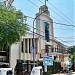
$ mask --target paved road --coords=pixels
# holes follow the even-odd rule
[[[75,72],[71,72],[74,74],[71,75],[75,75]]]
[[[75,72],[71,72],[73,73],[66,73],[54,74],[52,75],[75,75]]]

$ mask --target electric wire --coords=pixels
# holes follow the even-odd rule
[[[55,36],[48,34],[51,36],[62,41],[68,43],[68,42],[62,40],[57,37],[54,37]],[[40,30],[36,28],[33,29],[35,29],[41,32],[45,33],[45,32]],[[28,25],[26,26],[28,26],[32,28],[33,28],[32,26]],[[40,35],[44,37],[46,37],[40,34],[38,35]],[[12,28],[14,26],[9,27],[11,26],[8,27]],[[29,28],[28,32],[30,30]],[[36,34],[38,34],[37,32]],[[15,29],[16,29],[16,28],[15,27]],[[18,31],[18,30],[17,29],[17,31]],[[32,30],[32,32],[33,32],[33,31]],[[34,31],[34,33],[35,33],[35,32]]]
[[[44,38],[46,37],[42,35],[35,32],[34,33],[36,34],[40,36],[41,36],[41,39],[43,37]],[[67,42],[68,41],[63,41],[64,40],[58,39],[60,40],[63,42],[64,42],[68,44],[73,45]],[[29,30],[27,31],[29,31],[33,33],[33,31]],[[56,41],[52,39],[51,39],[49,40]],[[59,39],[57,37],[54,38]],[[59,42],[58,41],[58,43],[59,43]]]
[[[40,31],[44,33],[46,33],[40,30],[38,31]],[[28,25],[26,25],[30,27],[32,26]],[[49,35],[53,37],[55,36]],[[60,39],[60,40],[64,42],[64,41]],[[55,38],[59,39],[56,37],[55,37]],[[36,29],[35,27],[34,29]],[[38,29],[37,28],[37,30],[38,30]],[[67,42],[66,41],[66,43],[67,43]]]
[[[29,0],[28,1],[30,2],[36,5],[36,4]],[[66,26],[71,26],[75,27],[74,25],[68,25]],[[74,30],[68,27],[70,29],[74,31]],[[56,22],[54,23],[59,24],[61,23],[56,23]],[[56,17],[55,19],[57,20]],[[66,24],[61,24],[64,25]],[[39,8],[39,7],[38,6],[38,8]],[[59,21],[59,20],[58,19],[58,21]]]
[[[49,7],[50,11],[51,10],[60,17],[65,21],[70,24],[69,21],[68,21],[61,16],[52,9]],[[43,5],[44,3],[43,2],[39,0]],[[69,28],[69,29],[73,30],[70,28]],[[52,17],[54,18],[53,15]]]
[[[70,19],[71,18],[69,18],[64,14],[62,12],[51,3],[48,1],[48,3],[61,13],[63,15],[65,16],[63,17],[65,17],[70,21],[73,23]]]
[[[63,42],[64,42],[69,44],[71,44],[66,41],[59,39],[61,38],[55,37],[54,36],[49,34],[49,36],[51,36],[55,38],[56,39],[58,39]],[[40,30],[36,28],[33,29],[35,29],[44,33],[46,32]],[[44,37],[46,37],[40,34],[38,35],[40,35]],[[28,25],[29,26],[33,28],[32,26]],[[38,34],[37,32],[36,34]],[[35,32],[34,31],[34,33],[35,33]]]
[[[58,28],[54,27],[54,29],[58,29],[62,30],[60,29],[65,30],[69,30],[71,29],[62,28]]]
[[[66,24],[54,22],[51,22],[52,23],[53,23],[66,26],[70,26],[75,27],[74,25]],[[49,21],[39,19],[36,19],[37,20],[49,22],[51,21]],[[25,16],[32,19],[34,19],[36,18],[34,18],[29,16]],[[73,30],[73,29],[72,28],[72,30]]]
[[[64,42],[69,44],[71,44],[58,38],[51,35],[49,36],[51,36]],[[44,37],[46,37],[42,35],[35,32],[34,33]],[[12,26],[8,26],[11,28],[13,27],[15,30],[16,28]],[[44,33],[46,33],[36,28],[34,29],[36,29]],[[28,25],[27,26],[34,28],[32,26]],[[30,31],[29,29],[28,31]],[[17,31],[18,31],[18,30],[17,29]],[[32,30],[32,32],[33,32],[33,31]]]
[[[42,40],[45,40],[45,36],[42,35],[35,32],[34,31],[35,34],[40,36],[40,37],[44,39]],[[54,48],[59,50],[63,50],[60,48],[52,47],[54,50]],[[67,45],[65,45],[59,42],[56,43],[60,44],[59,43],[63,45],[63,47]],[[33,31],[29,30],[28,31],[33,34]],[[50,38],[51,41],[56,42],[55,40],[51,39]],[[56,52],[60,52],[62,51],[58,51]],[[38,38],[38,37],[37,36],[37,38]],[[65,42],[65,41],[64,40],[64,42]],[[65,51],[65,50],[64,49],[64,51]]]
[[[30,0],[27,0],[34,5],[39,8],[39,6],[38,6]]]
[[[49,7],[48,6],[49,9],[53,11],[53,12],[59,16],[65,21],[70,24],[69,21],[68,21],[61,16],[59,14]],[[45,4],[40,0],[38,0],[43,4]]]
[[[51,22],[52,23],[53,23],[66,26],[70,26],[75,27],[75,26],[71,24],[67,24],[55,22]],[[34,19],[36,18],[34,18],[30,16],[26,15],[25,17],[32,18],[30,19]],[[37,20],[49,22],[51,21],[49,21],[39,19],[36,19]],[[4,11],[6,11],[5,9]],[[9,10],[8,12],[10,12]],[[11,11],[11,13],[12,13],[12,12]],[[14,14],[14,13],[13,12],[13,14]]]
[[[74,36],[70,37],[55,37],[58,38],[62,38],[69,39],[74,38]],[[41,32],[45,33],[45,32],[39,29],[35,28],[33,28]],[[32,28],[34,27],[27,24],[27,26],[31,27]],[[52,36],[51,34],[50,36]],[[53,35],[53,37],[54,37],[54,36]]]

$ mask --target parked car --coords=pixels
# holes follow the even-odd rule
[[[12,68],[0,68],[0,75],[12,75],[13,71],[12,73]]]
[[[43,75],[43,70],[41,66],[37,66],[39,67],[33,67],[33,68],[30,75]]]

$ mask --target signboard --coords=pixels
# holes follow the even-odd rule
[[[44,57],[43,58],[43,65],[48,66],[49,65],[53,65],[53,60],[54,60],[53,56],[46,56]]]
[[[73,65],[72,61],[69,61],[69,65]]]

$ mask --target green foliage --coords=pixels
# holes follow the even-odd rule
[[[28,30],[28,28],[25,22],[26,22],[26,18],[20,10],[17,10],[13,7],[8,10],[7,9],[7,8],[0,6],[0,49],[6,49],[14,43],[19,41],[21,36],[24,36],[25,35],[27,30]]]
[[[68,48],[68,50],[70,54],[74,54],[75,50],[75,46],[72,46]]]
[[[75,50],[75,46],[72,46],[68,48],[68,50],[70,54],[69,58],[70,60],[74,60]]]
[[[68,48],[70,54],[69,58],[73,63],[72,68],[75,72],[75,46],[72,46]]]
[[[70,55],[69,58],[69,60],[72,60],[73,59],[73,55]]]

